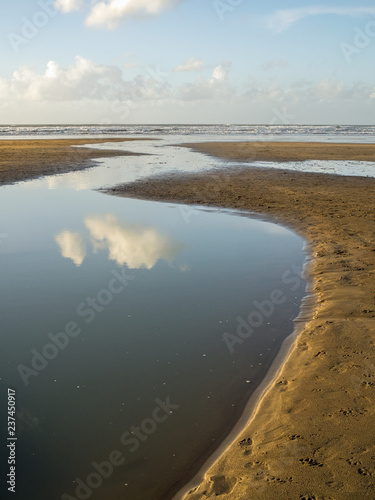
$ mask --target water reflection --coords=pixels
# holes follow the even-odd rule
[[[4,349],[0,350],[3,387],[15,387],[18,400],[18,469],[23,478],[18,484],[18,497],[30,500],[66,498],[84,498],[77,479],[84,481],[94,473],[92,463],[103,464],[115,449],[126,459],[89,497],[93,500],[128,498],[134,500],[155,500],[163,497],[170,486],[182,478],[198,464],[197,458],[209,453],[235,421],[250,393],[267,371],[283,340],[291,331],[304,290],[302,281],[297,291],[282,278],[304,263],[303,240],[281,227],[219,211],[191,209],[190,224],[185,224],[178,206],[107,196],[97,192],[60,189],[50,191],[37,182],[0,190],[0,234],[10,234],[0,247],[0,270],[3,294],[0,301]],[[255,303],[265,305],[275,289],[282,292],[283,302],[249,337],[230,352],[225,342],[225,333],[236,335],[240,318],[254,317]],[[151,419],[157,401],[169,401],[180,408],[154,431]],[[131,452],[128,439],[134,425],[140,428],[139,448]],[[112,298],[107,290],[115,275],[124,286]],[[69,336],[71,324],[77,325],[78,336]],[[28,370],[27,386],[18,367]],[[54,461],[49,459],[54,450],[60,450]]]
[[[130,269],[152,269],[160,258],[170,263],[175,259],[183,247],[181,243],[167,235],[161,233],[150,226],[121,224],[113,214],[108,214],[104,216],[90,217],[84,218],[84,225],[88,230],[94,253],[100,250],[108,250],[108,259],[114,261],[120,266],[126,265]],[[86,245],[84,241],[84,235],[65,230],[55,236],[55,240],[60,247],[62,256],[72,260],[77,267],[82,264],[86,256]]]
[[[109,259],[114,261],[121,266],[126,264],[129,269],[138,269],[143,268],[152,269],[160,258],[169,262],[175,258],[181,249],[182,245],[168,236],[160,233],[151,227],[140,226],[124,226],[120,224],[115,216],[110,214],[102,218],[86,218],[84,222],[90,233],[93,245],[95,249],[107,249],[109,253]]]

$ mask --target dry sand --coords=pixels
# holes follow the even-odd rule
[[[273,500],[284,499],[346,500],[375,499],[375,200],[375,179],[291,172],[274,169],[247,168],[232,166],[225,170],[142,181],[112,190],[112,194],[148,199],[236,208],[259,213],[295,229],[308,240],[314,259],[310,270],[317,299],[316,313],[300,332],[280,372],[272,382],[253,415],[247,415],[247,426],[210,469],[202,472],[197,487],[190,489],[185,500],[200,500],[213,498],[246,500],[261,499]],[[291,160],[311,158],[320,159],[352,159],[375,160],[375,145],[264,143],[254,148],[254,143],[197,144],[193,149],[233,160]]]
[[[7,184],[27,179],[48,175],[86,168],[94,165],[93,160],[106,157],[121,156],[133,154],[128,152],[112,150],[102,150],[90,148],[74,148],[72,146],[113,142],[122,142],[131,140],[133,139],[109,138],[104,139],[51,139],[45,140],[41,139],[33,140],[0,140],[0,184]]]

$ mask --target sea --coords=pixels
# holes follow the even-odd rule
[[[176,124],[145,124],[122,125],[117,124],[57,125],[52,124],[40,125],[9,125],[0,125],[0,137],[11,137],[28,136],[32,137],[47,136],[121,136],[125,135],[160,136],[218,136],[222,139],[226,137],[240,137],[244,140],[255,140],[262,137],[266,140],[274,139],[287,140],[295,140],[299,138],[306,140],[326,141],[371,142],[375,141],[375,125],[309,125],[275,124],[270,125],[264,124],[253,125],[219,124],[215,125],[199,124],[190,124],[186,125]]]

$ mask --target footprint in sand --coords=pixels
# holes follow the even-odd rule
[[[212,484],[209,494],[214,494],[217,496],[224,494],[231,493],[233,489],[237,482],[237,478],[228,478],[223,475],[218,476],[213,476],[209,479]]]

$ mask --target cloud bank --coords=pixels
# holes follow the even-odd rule
[[[132,108],[144,101],[163,101],[177,98],[182,100],[201,99],[210,99],[228,95],[229,89],[228,83],[229,63],[223,63],[214,68],[211,77],[197,79],[194,83],[188,85],[184,84],[174,87],[168,84],[167,78],[169,73],[159,74],[150,70],[148,75],[139,75],[131,80],[126,80],[122,69],[116,66],[98,65],[87,59],[77,55],[74,65],[64,68],[55,61],[48,61],[45,72],[41,74],[28,67],[22,67],[14,72],[11,79],[0,78],[0,101],[42,101],[47,102],[54,101],[58,102],[71,101],[116,101],[129,102]]]
[[[318,123],[326,123],[328,114],[326,104],[332,107],[330,114],[335,113],[342,122],[368,122],[373,115],[375,102],[375,86],[361,81],[345,82],[335,78],[326,79],[298,80],[285,83],[277,83],[268,79],[249,77],[248,81],[243,81],[234,85],[230,76],[231,64],[225,61],[209,70],[207,64],[192,81],[182,83],[174,78],[175,73],[172,68],[167,72],[158,68],[140,68],[141,74],[127,78],[128,71],[113,65],[101,65],[77,55],[75,63],[65,68],[55,61],[48,62],[45,71],[40,73],[28,67],[21,67],[9,78],[0,78],[0,112],[3,122],[35,122],[36,115],[42,123],[75,123],[84,116],[86,123],[119,123],[196,122],[197,116],[204,117],[205,122],[244,122],[267,121],[274,114],[273,109],[287,107],[301,121],[310,120],[310,113]],[[284,60],[274,60],[266,63],[261,67],[264,71],[284,67]],[[185,68],[189,59],[180,65]],[[190,62],[195,63],[196,59],[190,58]]]

